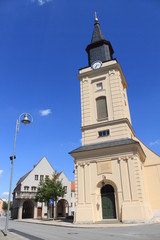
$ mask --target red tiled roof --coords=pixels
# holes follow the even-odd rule
[[[62,171],[59,173],[57,173],[57,178],[61,175]]]
[[[75,182],[71,182],[71,191],[75,191]]]

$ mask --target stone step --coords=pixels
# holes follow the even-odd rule
[[[104,220],[96,222],[96,224],[117,224],[121,223],[119,220],[115,219],[116,220],[112,219],[104,219]]]

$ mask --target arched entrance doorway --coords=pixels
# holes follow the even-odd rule
[[[34,205],[32,201],[33,200],[26,200],[27,201],[24,201],[23,205],[22,216],[23,220],[25,218],[33,218],[34,216]]]
[[[102,206],[102,211],[103,219],[115,219],[116,217],[115,199],[114,189],[111,185],[107,184],[101,188],[101,192]]]
[[[69,213],[69,205],[67,200],[63,199],[62,199],[58,201],[57,206],[57,217],[67,217]]]

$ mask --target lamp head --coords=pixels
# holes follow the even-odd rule
[[[11,161],[12,160],[17,158],[16,157],[15,154],[13,159],[13,156],[11,156],[9,157]]]
[[[24,114],[24,119],[21,120],[22,123],[26,125],[30,124],[31,122],[28,116],[28,114]]]

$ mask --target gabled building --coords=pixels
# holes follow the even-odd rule
[[[94,29],[91,42],[86,49],[88,56],[88,66],[79,70],[78,78],[80,81],[81,92],[82,140],[82,146],[74,150],[70,153],[73,157],[75,162],[75,191],[76,197],[75,222],[100,222],[106,220],[112,220],[125,222],[144,221],[160,214],[160,157],[143,144],[136,136],[132,126],[128,101],[127,96],[127,91],[128,85],[120,65],[118,61],[113,56],[114,51],[110,42],[104,38],[97,18],[95,18]]]
[[[21,177],[17,183],[16,187],[13,192],[13,197],[12,214],[12,218],[16,218],[20,219],[25,218],[46,218],[47,216],[47,203],[36,203],[34,200],[37,190],[39,184],[41,180],[43,180],[46,178],[52,178],[53,175],[55,171],[48,161],[44,156],[34,167],[32,170],[27,173],[22,177]],[[63,199],[61,197],[58,201],[56,208],[54,210],[54,205],[50,205],[50,217],[66,216],[70,215],[71,199],[71,183],[63,172],[62,172],[58,174],[59,181],[60,180],[62,180],[62,183],[66,190],[66,193]]]

